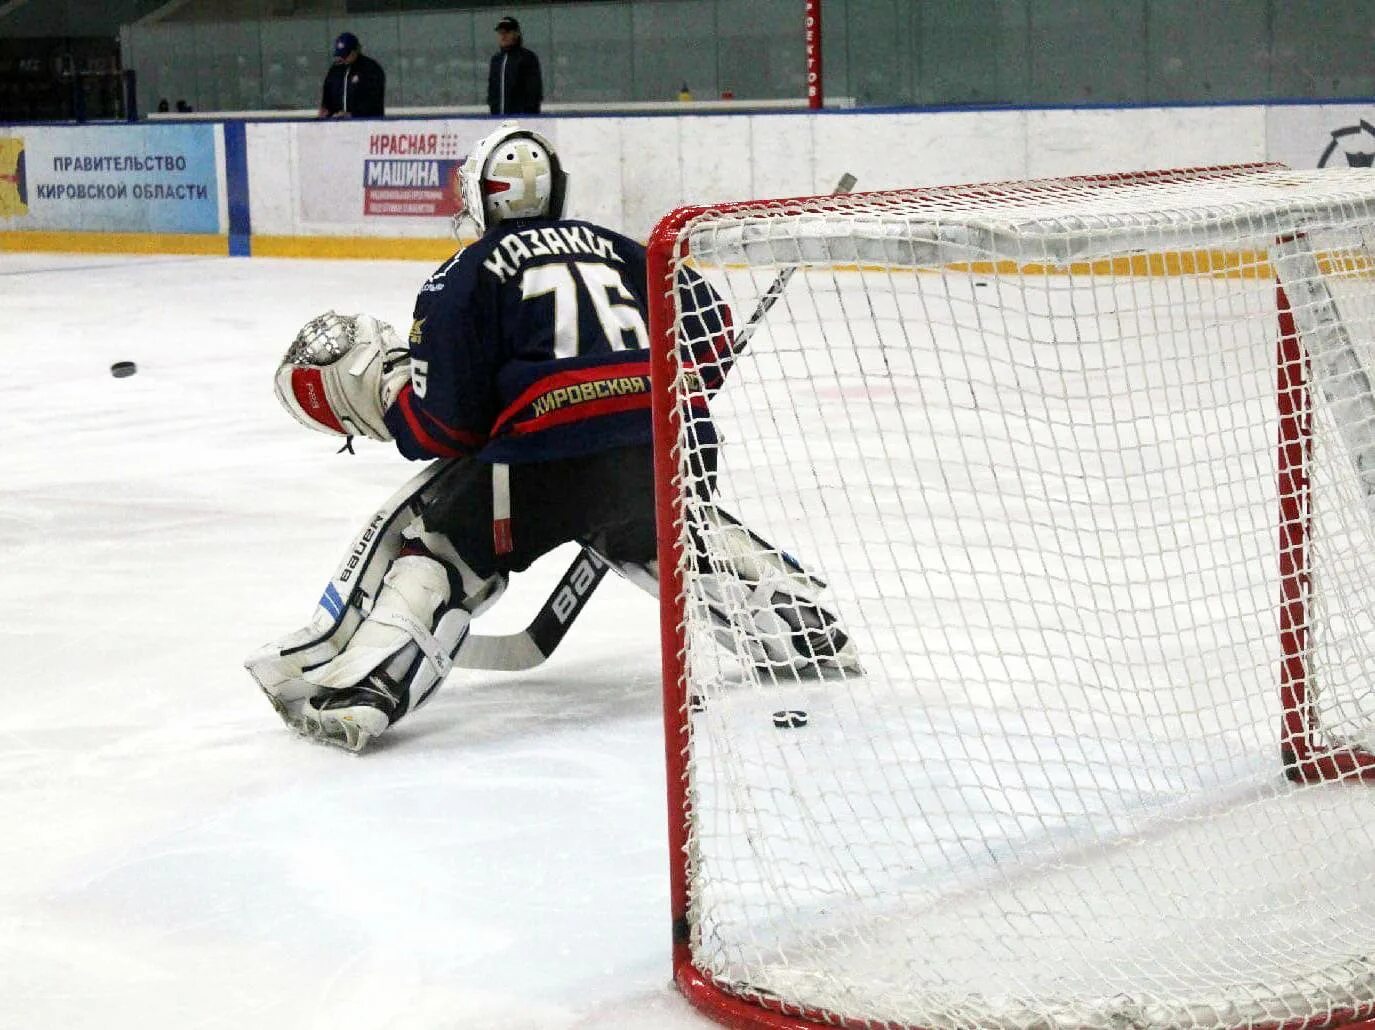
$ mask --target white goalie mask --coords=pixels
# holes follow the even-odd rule
[[[455,220],[455,230],[465,220],[472,220],[480,236],[503,220],[539,217],[557,218],[562,216],[566,191],[566,177],[551,143],[540,134],[511,123],[503,123],[497,130],[477,142],[459,170],[460,211]]]

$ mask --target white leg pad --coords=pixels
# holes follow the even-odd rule
[[[298,731],[302,726],[302,710],[305,702],[320,688],[306,678],[306,670],[323,665],[335,658],[359,621],[359,614],[352,610],[329,636],[323,637],[314,625],[302,628],[261,648],[246,658],[245,666],[283,720]]]
[[[835,618],[802,588],[798,576],[767,570],[757,563],[753,570],[766,572],[759,581],[744,580],[729,574],[708,574],[699,580],[717,626],[716,637],[728,649],[745,653],[753,665],[793,672],[803,672],[818,668],[840,669],[853,672],[861,671],[853,643],[837,624]]]
[[[761,541],[742,528],[723,521],[719,526],[726,544],[726,571],[704,575],[699,579],[715,625],[715,637],[727,650],[744,654],[752,665],[796,672],[825,668],[861,671],[855,647],[836,623],[835,617],[816,601],[825,585],[760,547]],[[641,564],[608,560],[614,571],[657,598],[659,582],[657,561]]]

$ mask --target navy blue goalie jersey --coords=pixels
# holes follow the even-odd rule
[[[502,223],[438,268],[419,290],[410,335],[411,377],[385,418],[403,455],[418,459],[475,455],[484,461],[514,463],[555,460],[651,440],[645,249],[633,240],[591,223],[572,220],[527,219]],[[678,284],[686,338],[694,341],[689,359],[711,391],[721,383],[730,362],[731,322],[728,308],[705,280],[685,269]]]

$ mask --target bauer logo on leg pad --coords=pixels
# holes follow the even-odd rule
[[[391,510],[383,509],[376,514],[357,540],[344,567],[337,575],[337,580],[342,583],[348,582],[368,552],[368,547],[379,528],[386,523],[391,514]]]

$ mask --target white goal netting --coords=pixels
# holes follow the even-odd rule
[[[1303,172],[1253,167],[868,195],[697,212],[664,244],[668,275],[685,264],[712,284],[740,328],[781,271],[798,269],[719,387],[682,362],[702,321],[661,310],[654,322],[670,339],[665,411],[708,400],[717,442],[692,419],[674,421],[671,497],[685,589],[665,592],[682,679],[665,686],[679,720],[669,736],[671,791],[682,791],[681,863],[687,956],[716,991],[771,1010],[864,1027],[1318,1027],[1375,1016],[1375,783],[1363,783],[1375,734],[1375,402],[1375,177],[1364,171]],[[739,617],[702,580],[739,564],[698,527],[719,506],[827,585],[818,597],[851,639],[862,670],[791,676],[726,643]],[[776,728],[776,711],[806,711],[806,726]],[[720,469],[704,482],[704,456]]]

